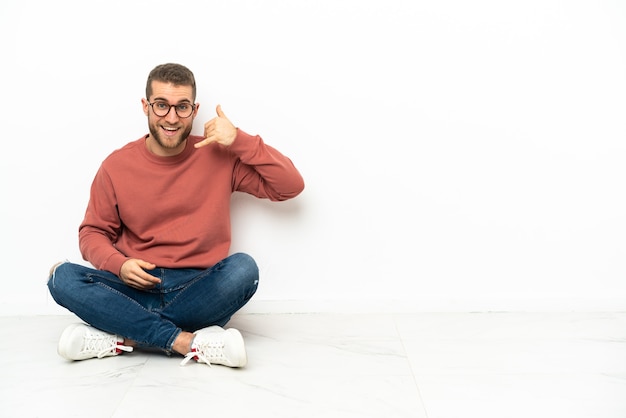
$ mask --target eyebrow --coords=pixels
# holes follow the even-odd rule
[[[152,100],[154,101],[161,101],[165,102],[169,104],[169,100],[166,99],[161,97],[157,97]],[[187,103],[191,104],[192,102],[188,99],[183,99],[176,103],[176,105],[184,103]]]

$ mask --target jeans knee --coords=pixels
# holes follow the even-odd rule
[[[61,265],[65,263],[66,262],[56,262],[50,269],[49,274],[49,278],[53,278],[57,268]]]
[[[79,277],[76,270],[77,266],[67,261],[58,263],[52,266],[47,284],[50,292],[54,299],[58,301],[59,297],[63,298],[64,295],[74,293],[78,284],[77,280]]]
[[[63,265],[65,264],[63,261],[52,266],[49,276],[47,284],[50,294],[55,301],[60,304],[64,297],[65,289],[66,285],[65,276]]]
[[[56,262],[50,269],[47,284],[51,292],[56,286],[57,273],[60,267],[67,262]]]
[[[259,276],[259,270],[256,261],[249,255],[245,253],[235,253],[230,257],[232,261],[236,264],[241,272],[257,281]]]

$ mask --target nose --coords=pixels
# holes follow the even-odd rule
[[[169,111],[165,118],[167,122],[173,123],[177,122],[179,118],[177,114],[174,106],[172,106]]]

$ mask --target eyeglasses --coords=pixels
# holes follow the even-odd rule
[[[162,101],[156,101],[152,103],[148,102],[156,116],[161,117],[167,116],[171,109],[174,108],[176,115],[180,118],[186,118],[191,116],[197,105],[188,103],[183,103],[175,105],[171,105],[166,102]]]

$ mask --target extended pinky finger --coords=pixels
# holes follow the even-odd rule
[[[212,141],[209,139],[207,138],[194,144],[195,149],[196,148],[200,148],[209,145]]]

